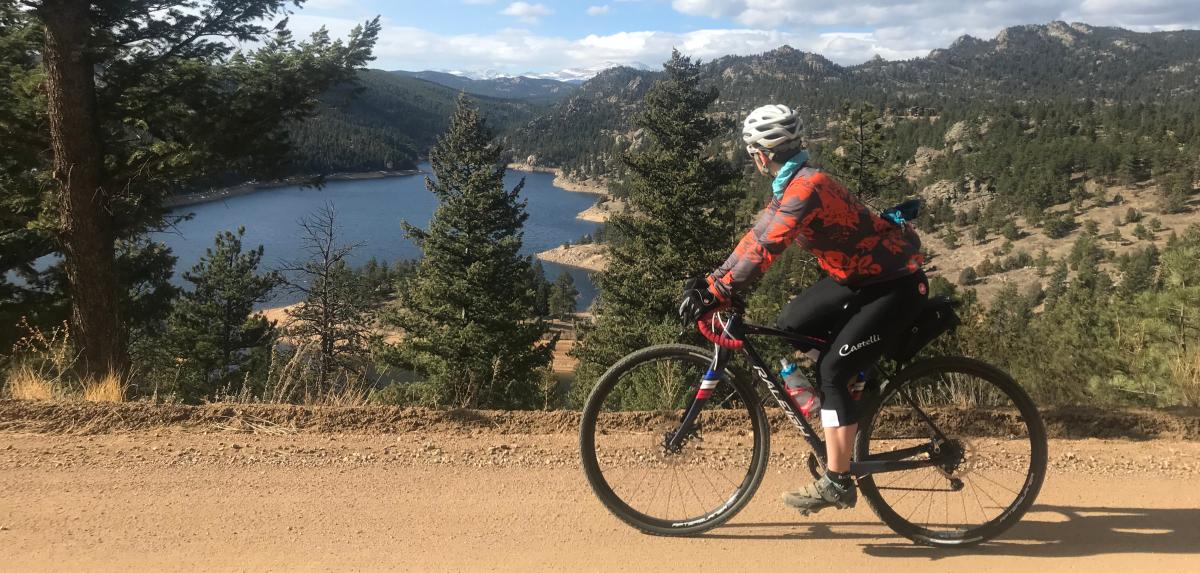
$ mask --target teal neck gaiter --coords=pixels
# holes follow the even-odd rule
[[[787,186],[796,173],[805,165],[809,157],[808,152],[802,150],[787,161],[780,170],[772,182],[773,193],[776,198],[781,198]]]

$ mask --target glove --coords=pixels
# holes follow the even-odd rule
[[[686,326],[694,323],[714,311],[719,309],[722,305],[716,296],[709,290],[707,281],[703,278],[693,278],[685,283],[681,302],[678,312],[682,323]]]

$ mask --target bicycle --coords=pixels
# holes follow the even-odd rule
[[[812,424],[788,398],[783,381],[764,362],[750,337],[782,338],[798,351],[830,352],[824,337],[800,335],[744,321],[745,302],[735,299],[726,318],[716,314],[696,325],[713,350],[682,344],[664,344],[636,351],[619,360],[600,377],[584,408],[579,436],[582,464],[593,491],[616,517],[647,534],[690,537],[725,523],[746,506],[763,479],[769,456],[771,430],[764,407],[771,396],[808,443],[807,470],[818,478],[824,465],[825,445]],[[1046,431],[1037,409],[1025,391],[1006,372],[978,360],[957,356],[914,359],[926,344],[959,325],[954,300],[934,296],[926,304],[907,337],[885,353],[899,368],[892,373],[877,365],[859,377],[865,382],[851,467],[863,498],[886,526],[916,543],[935,546],[969,546],[996,537],[1017,522],[1031,506],[1044,480],[1047,461]],[[739,350],[770,395],[759,397],[745,372],[730,359]]]

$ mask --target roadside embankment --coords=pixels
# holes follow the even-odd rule
[[[268,404],[216,404],[196,405],[136,403],[117,404],[70,401],[0,400],[0,432],[21,432],[91,434],[173,428],[201,431],[232,431],[285,430],[289,432],[316,432],[398,433],[417,432],[480,432],[496,434],[549,434],[577,432],[580,412],[569,410],[541,411],[505,411],[383,406],[327,407]],[[1053,407],[1042,410],[1049,437],[1061,439],[1106,438],[1200,440],[1200,408],[1162,410],[1071,407]],[[951,416],[944,412],[939,417],[960,431],[979,427],[977,416]],[[741,427],[735,412],[711,418],[708,423],[712,431]],[[637,413],[619,413],[613,423],[633,428],[645,422],[645,416]],[[785,433],[789,423],[780,411],[768,409],[772,427]],[[997,428],[1004,428],[1004,416],[990,415]],[[974,418],[973,422],[954,422]]]

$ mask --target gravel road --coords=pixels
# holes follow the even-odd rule
[[[574,434],[521,435],[473,431],[389,434],[290,434],[184,431],[179,429],[94,435],[0,433],[0,571],[657,571],[885,570],[890,571],[1197,571],[1200,566],[1200,443],[1188,441],[1054,440],[1051,444],[1051,472],[1033,513],[1000,540],[976,549],[951,551],[916,547],[883,527],[866,506],[803,518],[780,504],[777,493],[803,482],[801,443],[781,436],[773,442],[772,466],[755,500],[729,524],[699,538],[673,539],[641,535],[611,517],[590,492],[576,461]]]

